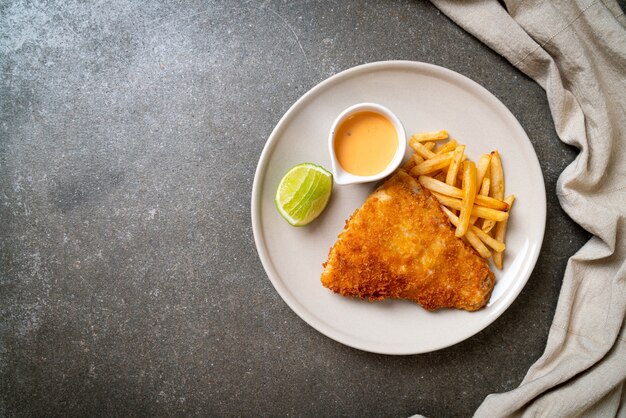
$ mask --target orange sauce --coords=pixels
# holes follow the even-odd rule
[[[392,160],[398,147],[398,137],[395,129],[391,122],[384,116],[372,111],[362,111],[347,118],[336,128],[334,143],[334,149],[337,160],[344,170],[355,175],[365,176],[374,175],[384,170]]]

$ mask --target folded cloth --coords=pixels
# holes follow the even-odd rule
[[[555,314],[544,353],[529,370],[519,387],[507,393],[489,395],[476,412],[476,416],[626,416],[626,173],[626,19],[618,4],[611,0],[505,0],[506,9],[495,0],[430,0],[446,15],[536,81],[545,89],[558,136],[564,142],[578,148],[580,152],[574,162],[563,171],[557,184],[559,202],[569,216],[594,236],[568,262]]]

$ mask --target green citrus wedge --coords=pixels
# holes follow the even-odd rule
[[[294,226],[303,226],[308,224],[318,217],[324,210],[329,200],[333,186],[333,178],[331,173],[319,166],[309,163],[303,163],[293,167],[284,175],[277,188],[275,199],[277,210],[288,223]]]

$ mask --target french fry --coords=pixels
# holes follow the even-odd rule
[[[490,188],[490,179],[488,178],[483,178],[479,193],[480,196],[488,197],[489,192]],[[501,202],[496,199],[495,198],[496,201]]]
[[[478,195],[477,194],[475,203],[478,204],[478,201],[482,200],[484,198],[488,197],[490,186],[490,180],[488,177],[484,177],[486,178],[483,178],[481,186]],[[475,223],[478,218],[473,216],[470,220],[470,224],[475,224]],[[509,208],[501,208],[495,207],[495,209],[500,209],[505,210]],[[495,200],[496,202],[500,202],[501,201]]]
[[[473,205],[471,215],[489,220],[493,220],[499,222],[508,219],[508,212],[498,210],[481,206]],[[462,200],[453,198],[436,192],[431,192],[439,201],[443,205],[452,209],[461,210],[463,204]]]
[[[490,232],[496,224],[496,222],[495,220],[491,220],[485,219],[483,222],[482,229],[484,232],[489,233],[491,233]]]
[[[431,173],[444,168],[448,166],[452,157],[452,153],[438,155],[421,163],[417,165],[411,170],[410,174],[415,177],[424,174]]]
[[[420,142],[410,140],[409,143],[410,147],[418,154],[422,157],[427,160],[432,158],[436,156],[436,155]]]
[[[439,130],[441,131],[428,132],[418,133],[412,136],[411,140],[418,142],[427,142],[431,141],[444,140],[448,138],[448,132],[445,130]]]
[[[503,168],[499,154],[500,153],[496,150],[491,153],[490,164],[491,179],[492,197],[500,200],[504,200],[504,177]]]
[[[495,232],[495,239],[499,241],[504,242],[506,232],[507,220],[496,223]],[[494,255],[493,261],[497,268],[502,269],[503,267],[503,254],[504,250],[497,252]],[[515,195],[511,195],[505,198],[505,202],[511,207],[515,199]]]
[[[469,228],[470,221],[472,210],[477,193],[476,170],[476,166],[474,162],[470,161],[466,161],[463,164],[464,177],[463,175],[463,200],[462,198],[463,205],[460,211],[459,218],[459,224],[457,227],[455,234],[458,237],[464,236]]]
[[[470,225],[469,230],[473,233],[483,242],[487,245],[494,249],[494,251],[498,252],[502,252],[506,247],[503,241],[495,238],[486,233],[479,228],[473,225]]]
[[[419,154],[415,153],[413,153],[411,157],[402,167],[402,169],[409,173],[411,169],[422,162],[424,162],[424,160]]]
[[[491,186],[490,195],[495,198],[499,200],[504,200],[504,175],[501,161],[498,150],[491,151],[490,166]],[[488,232],[495,226],[495,223],[487,221],[483,225],[483,231]]]
[[[453,157],[449,166],[446,178],[446,183],[450,185],[455,185],[456,183],[457,176],[461,162],[462,162],[462,158],[464,154],[465,146],[459,144],[453,153]]]
[[[492,255],[488,248],[487,248],[474,232],[468,231],[465,236],[472,247],[484,258],[488,258]],[[458,227],[459,223],[459,219],[457,216],[444,206],[441,206],[442,209],[446,214],[450,220],[453,225]]]
[[[436,154],[440,154],[452,151],[454,151],[458,145],[457,141],[453,139],[448,142],[444,144],[435,151]]]
[[[462,165],[460,165],[457,173],[457,177],[456,182],[454,185],[456,187],[462,188],[462,184],[463,174]],[[461,160],[461,163],[465,162],[467,159],[467,155],[465,154],[463,154],[463,156]],[[446,173],[447,175],[447,170]]]
[[[424,142],[424,147],[431,151],[433,150],[435,146],[435,142],[426,142],[425,144]]]
[[[485,154],[480,157],[477,167],[477,184],[482,186],[483,180],[488,173],[489,172],[490,164],[490,160],[491,158],[489,154]]]
[[[445,183],[432,177],[421,175],[418,180],[422,186],[429,190],[448,196],[461,199],[463,196],[463,190]],[[506,203],[484,195],[477,195],[474,204],[498,210],[508,210],[509,208]]]
[[[429,190],[443,194],[449,196],[457,198],[462,198],[462,190],[455,187],[447,184],[441,181],[429,176],[421,175],[418,180],[422,186]]]

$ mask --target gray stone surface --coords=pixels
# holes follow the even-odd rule
[[[425,2],[405,1],[153,1],[120,0],[115,2],[39,1],[2,2],[0,15],[0,415],[32,416],[145,415],[279,415],[468,416],[488,393],[512,390],[543,351],[567,259],[590,237],[560,210],[555,194],[556,178],[577,152],[558,141],[542,89]],[[293,313],[273,289],[255,252],[250,221],[250,192],[256,164],[269,133],[289,106],[310,88],[327,77],[358,64],[391,59],[425,61],[450,68],[477,81],[500,98],[524,126],[539,156],[547,186],[548,218],[543,249],[535,271],[518,299],[496,322],[475,337],[450,348],[425,355],[397,357],[370,354],[343,346],[316,332]]]

